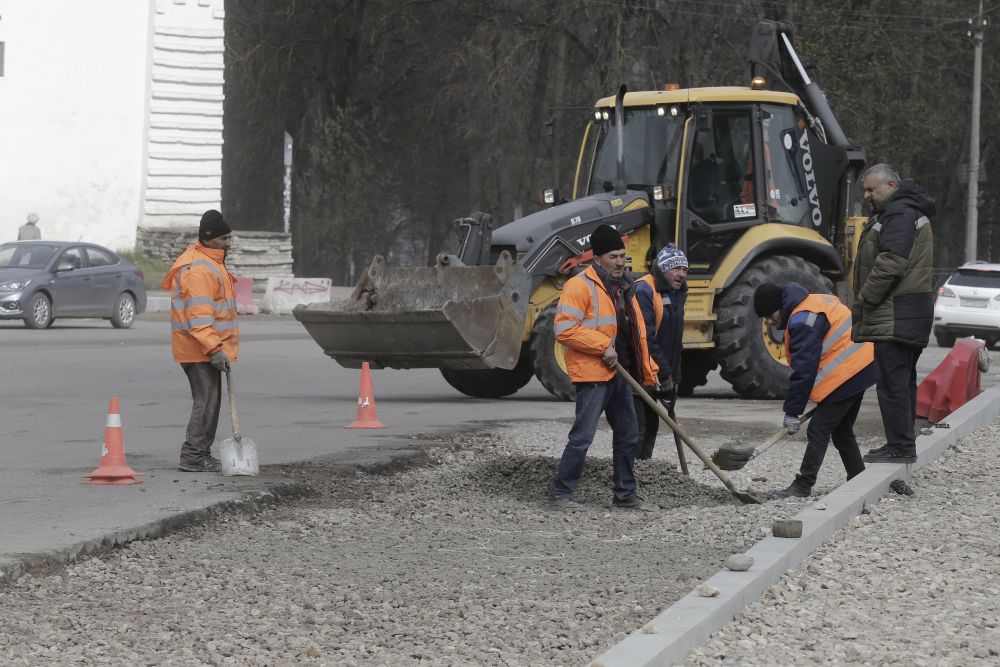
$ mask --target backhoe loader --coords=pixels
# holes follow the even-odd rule
[[[781,334],[753,314],[752,293],[763,281],[798,282],[811,292],[851,293],[846,284],[861,224],[857,183],[865,159],[862,149],[851,147],[825,98],[797,57],[788,24],[764,20],[753,29],[747,86],[628,91],[598,100],[583,137],[572,199],[495,228],[488,214],[476,214],[456,221],[465,236],[458,255],[439,254],[434,268],[392,268],[376,256],[349,299],[295,308],[294,315],[328,354],[345,367],[438,367],[449,385],[472,397],[498,397],[512,394],[536,377],[553,396],[570,401],[574,394],[552,326],[562,286],[592,258],[588,236],[600,224],[613,224],[626,238],[629,271],[644,274],[659,249],[669,242],[684,250],[690,262],[680,393],[691,393],[715,367],[740,395],[758,398],[782,398],[789,374]]]

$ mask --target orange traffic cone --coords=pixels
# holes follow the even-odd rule
[[[388,427],[377,419],[375,405],[375,398],[373,392],[369,363],[367,361],[362,364],[361,380],[355,421],[344,428],[385,428]]]
[[[119,402],[118,397],[111,397],[108,410],[101,461],[99,467],[84,478],[89,479],[88,484],[109,485],[138,484],[142,481],[134,478],[144,473],[137,473],[127,466],[125,456]]]

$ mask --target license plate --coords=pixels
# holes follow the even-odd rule
[[[965,307],[980,308],[987,308],[989,303],[989,299],[974,298],[970,298],[962,297],[960,300],[961,305]]]

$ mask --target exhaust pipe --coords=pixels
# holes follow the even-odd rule
[[[623,99],[627,89],[626,85],[622,84],[617,92],[615,103],[615,115],[617,130],[617,178],[614,191],[615,195],[623,195],[627,192],[625,176],[624,155],[624,137],[623,132],[624,120]]]

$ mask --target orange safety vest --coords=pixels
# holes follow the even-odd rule
[[[852,313],[836,296],[828,294],[809,294],[789,315],[789,320],[794,314],[805,311],[815,314],[823,314],[829,322],[829,329],[823,340],[821,356],[815,381],[809,397],[815,403],[821,402],[835,390],[868,365],[874,361],[874,346],[870,343],[854,343],[851,339]],[[789,336],[785,336],[786,356],[791,359]],[[816,317],[807,320],[807,324],[812,325]]]
[[[178,258],[162,282],[161,288],[171,293],[171,337],[174,360],[181,363],[210,361],[211,354],[221,349],[232,362],[237,360],[239,334],[236,305],[235,282],[224,265],[225,250],[206,247],[198,243],[188,247]]]
[[[603,352],[615,341],[617,333],[617,317],[614,304],[595,268],[591,265],[582,273],[569,280],[565,285],[557,307],[554,328],[557,341],[566,347],[565,356],[568,374],[573,382],[604,382],[613,378],[617,370],[607,368],[602,359]],[[646,333],[639,305],[633,294],[632,301],[640,336],[643,377],[635,379],[646,386],[656,385],[658,367],[649,356],[646,341]]]
[[[657,291],[654,278],[650,272],[638,279],[650,285],[653,296],[653,304],[655,316],[655,324],[654,331],[658,332],[663,318],[664,305],[662,295]]]

